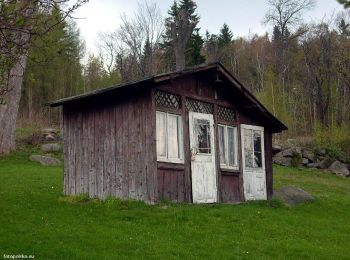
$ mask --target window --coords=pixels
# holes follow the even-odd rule
[[[203,154],[211,154],[211,142],[210,137],[211,139],[210,128],[210,122],[209,120],[201,119],[195,119],[195,136],[197,145],[198,153]]]
[[[225,125],[219,125],[218,128],[219,139],[220,161],[220,167],[223,168],[234,169],[238,169],[237,144],[237,129],[238,128]]]
[[[262,132],[258,130],[244,129],[244,145],[245,167],[250,168],[262,168],[262,138],[261,136]]]
[[[182,125],[182,121],[181,116],[173,114],[162,112],[156,111],[156,129],[157,151],[157,160],[160,161],[175,163],[183,163],[183,148]]]

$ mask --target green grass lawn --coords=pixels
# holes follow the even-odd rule
[[[272,207],[271,203],[263,202],[234,205],[206,205],[164,204],[151,206],[138,202],[126,202],[115,200],[108,200],[103,203],[96,200],[75,202],[62,198],[62,167],[43,167],[36,163],[27,161],[29,152],[19,152],[0,159],[0,258],[5,254],[34,254],[36,259],[105,259],[128,258],[176,258],[180,259],[193,258],[229,259],[276,258],[350,259],[350,180],[316,171],[275,167],[275,187],[291,184],[301,187],[316,197],[315,202],[291,208],[280,206]]]

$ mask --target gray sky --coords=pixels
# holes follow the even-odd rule
[[[255,33],[262,34],[271,29],[261,23],[268,8],[267,0],[195,0],[198,6],[197,10],[200,16],[200,25],[202,35],[208,29],[210,33],[217,33],[224,22],[228,24],[234,34],[234,37],[243,36],[247,36],[251,33]],[[129,17],[136,11],[138,2],[142,2],[146,0],[90,0],[89,3],[79,9],[74,16],[85,19],[76,20],[80,29],[81,35],[86,42],[86,46],[87,52],[97,52],[96,44],[98,39],[98,33],[112,31],[118,28],[120,23],[120,15],[124,13]],[[304,15],[304,21],[307,22],[322,20],[325,16],[329,17],[334,13],[343,10],[343,7],[334,0],[316,0],[317,4],[315,8]],[[167,17],[167,11],[173,2],[173,0],[162,0],[154,1],[150,0],[150,2],[157,2],[161,10],[163,16]]]

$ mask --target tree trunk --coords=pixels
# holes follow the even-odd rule
[[[175,49],[176,65],[176,70],[179,71],[183,70],[185,67],[186,62],[185,57],[185,50],[182,48],[177,48]]]
[[[0,105],[0,127],[1,125],[0,134],[0,154],[6,154],[14,150],[15,150],[15,136],[16,122],[21,95],[21,91],[23,79],[23,75],[26,64],[27,58],[26,54],[22,54],[12,67],[10,73],[10,78],[8,83],[10,91],[5,94],[6,105]]]

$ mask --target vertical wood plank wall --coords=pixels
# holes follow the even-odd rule
[[[130,98],[103,105],[94,105],[92,110],[87,104],[84,109],[65,106],[64,111],[64,176],[64,194],[71,195],[85,193],[92,197],[97,197],[103,199],[109,196],[142,200],[149,202],[156,202],[158,197],[157,186],[155,147],[155,128],[153,124],[151,98],[150,89],[149,91],[138,94],[129,95]]]

